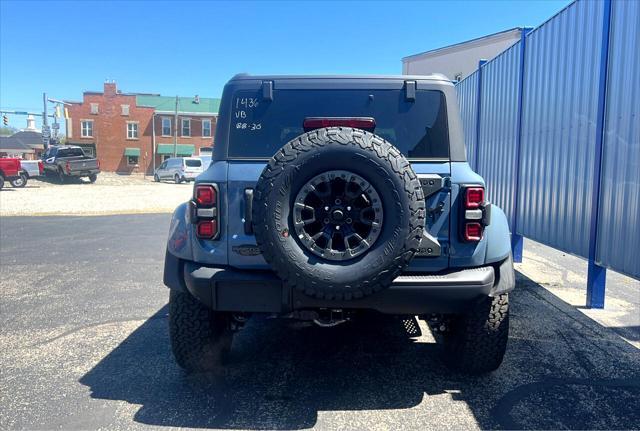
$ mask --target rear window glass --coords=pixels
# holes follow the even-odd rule
[[[69,149],[59,149],[56,156],[59,158],[68,157],[79,157],[84,156],[82,149],[78,148],[71,148]]]
[[[276,90],[272,101],[262,100],[260,91],[240,91],[235,94],[232,105],[229,146],[228,152],[230,157],[249,158],[269,158],[287,142],[303,133],[303,120],[308,117],[374,117],[376,124],[374,133],[384,138],[401,150],[404,155],[410,158],[449,158],[449,148],[445,99],[442,92],[433,90],[417,90],[415,102],[407,101],[403,90]]]
[[[185,165],[188,167],[201,167],[202,165],[202,163],[200,159],[186,159],[185,161]]]

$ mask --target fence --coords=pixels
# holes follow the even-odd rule
[[[477,71],[456,85],[464,128],[469,164],[486,179],[489,198],[504,210],[511,225],[514,260],[521,261],[523,236],[575,255],[588,259],[587,306],[599,308],[604,306],[606,267],[636,278],[640,278],[640,127],[640,53],[640,2],[619,0],[590,1],[577,0],[535,30],[525,29],[520,41],[489,62],[481,61]]]

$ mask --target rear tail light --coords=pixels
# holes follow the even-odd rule
[[[70,174],[71,172],[71,170],[70,163],[67,161],[65,166],[67,174]]]
[[[216,220],[204,220],[197,223],[197,236],[200,238],[211,239],[217,236],[218,229]]]
[[[44,166],[42,161],[38,161],[38,167],[40,176],[41,175],[44,173]]]
[[[466,241],[480,241],[483,233],[483,229],[482,225],[478,222],[466,222],[465,225],[464,237]]]
[[[477,242],[482,239],[485,225],[488,224],[485,211],[487,203],[485,200],[485,192],[484,187],[476,186],[463,187],[463,194],[464,204],[462,210],[463,219],[462,226],[462,236],[465,242]]]
[[[469,187],[465,189],[465,207],[468,209],[474,209],[479,208],[484,201],[484,188],[478,187]]]
[[[96,163],[98,171],[100,168],[100,162],[97,158]]]
[[[198,205],[206,207],[215,206],[217,199],[217,191],[213,186],[209,185],[205,185],[201,186],[196,186],[195,193],[195,198]]]
[[[198,238],[213,240],[219,236],[219,201],[218,186],[215,184],[196,184],[194,188],[193,207],[194,211],[192,215],[192,219],[196,225],[196,234]]]
[[[316,129],[328,127],[348,127],[366,130],[372,132],[376,126],[375,119],[368,117],[309,117],[304,119],[303,125],[305,132]]]

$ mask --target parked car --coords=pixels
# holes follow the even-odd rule
[[[194,157],[176,157],[165,160],[156,170],[154,174],[154,181],[158,182],[162,180],[171,180],[178,184],[182,182],[194,181],[196,177],[203,172],[203,162],[200,158]]]
[[[515,286],[508,222],[503,211],[488,202],[483,178],[472,170],[466,159],[462,127],[454,87],[446,76],[344,77],[238,76],[224,87],[212,166],[195,180],[192,200],[177,207],[172,217],[164,268],[164,282],[169,288],[169,324],[171,345],[177,364],[188,370],[204,370],[220,366],[229,352],[234,331],[239,330],[253,313],[312,321],[321,327],[331,327],[372,312],[402,316],[413,335],[420,332],[415,316],[426,321],[443,345],[447,364],[468,373],[485,373],[499,367],[507,346],[509,319],[509,293]]]
[[[210,165],[212,161],[212,157],[210,154],[206,155],[201,154],[198,156],[197,157],[202,160],[203,170],[207,170]]]
[[[20,160],[15,158],[0,158],[0,189],[4,188],[5,181],[12,181],[21,180],[21,173]],[[26,185],[26,179],[25,182]]]
[[[35,177],[41,176],[44,172],[44,168],[42,160],[20,160],[21,170],[19,178],[15,179],[11,181],[12,186],[17,187],[24,187],[26,184],[28,179]]]
[[[68,178],[74,178],[87,177],[93,183],[96,181],[100,168],[99,160],[85,155],[81,147],[75,146],[50,146],[42,156],[45,175],[57,178],[62,184]]]
[[[21,169],[18,178],[11,180],[11,184],[13,187],[20,188],[26,186],[27,182],[29,178],[38,176],[42,175],[43,171],[43,165],[42,161],[36,160],[22,160],[21,158],[20,163]]]

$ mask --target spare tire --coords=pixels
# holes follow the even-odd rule
[[[334,300],[351,300],[370,295],[387,287],[407,266],[416,252],[423,234],[425,211],[424,195],[416,174],[399,150],[379,136],[362,130],[344,127],[329,127],[308,132],[290,141],[275,154],[264,169],[256,186],[252,216],[257,243],[265,259],[285,284],[315,298]]]

